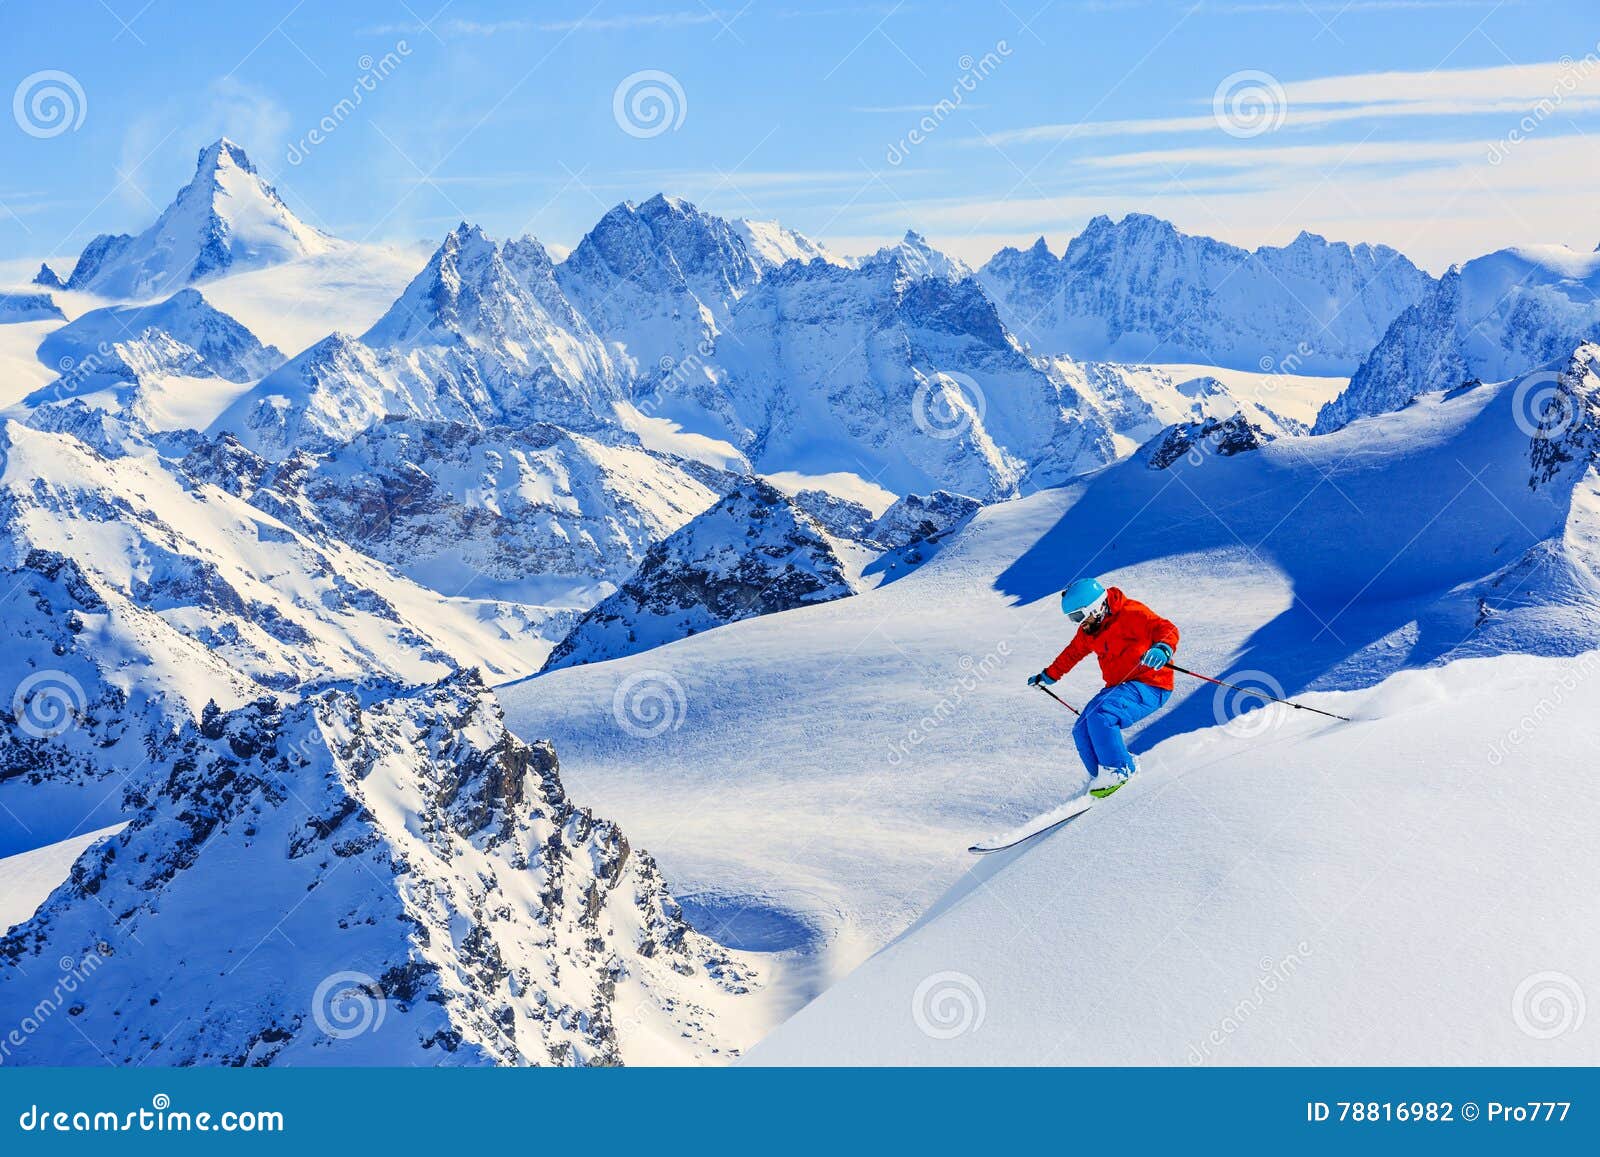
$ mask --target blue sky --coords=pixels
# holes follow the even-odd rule
[[[526,232],[570,246],[610,204],[666,189],[727,215],[773,218],[853,252],[915,228],[970,261],[1044,233],[1057,251],[1096,212],[1155,211],[1186,229],[1249,245],[1287,242],[1303,227],[1340,239],[1392,243],[1432,269],[1507,244],[1563,242],[1588,251],[1600,240],[1600,32],[1591,3],[1498,3],[1473,0],[1246,0],[1194,4],[1113,0],[874,4],[595,0],[520,5],[472,0],[347,3],[0,0],[0,72],[14,115],[0,122],[0,259],[72,256],[94,232],[141,229],[190,175],[197,149],[223,132],[241,142],[302,217],[345,238],[435,238],[464,216],[498,235]],[[31,97],[53,86],[72,106],[65,124]]]

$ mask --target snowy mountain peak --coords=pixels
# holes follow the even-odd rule
[[[842,259],[814,240],[775,221],[757,221],[746,219],[738,219],[730,222],[753,257],[766,266],[776,268],[790,261],[808,262],[820,259],[832,264],[846,264]]]
[[[680,197],[668,195],[663,192],[658,192],[638,206],[639,214],[647,219],[659,217],[664,214],[685,217],[698,214],[698,209],[690,202]]]
[[[1215,245],[1223,245],[1209,238],[1195,238],[1180,231],[1170,221],[1145,213],[1134,212],[1125,214],[1119,222],[1105,214],[1097,215],[1089,221],[1082,232],[1070,241],[1062,258],[1063,262],[1073,262],[1075,251],[1079,255],[1126,247],[1181,245],[1184,241],[1203,241]]]
[[[241,146],[224,135],[200,150],[197,161],[197,181],[201,174],[209,172],[214,175],[218,170],[227,167],[237,167],[252,175],[258,172]]]
[[[923,235],[913,230],[908,230],[900,242],[879,250],[863,263],[867,267],[889,265],[897,266],[910,276],[959,279],[971,276],[973,270],[963,262],[933,247]]]
[[[224,382],[243,387],[282,365],[285,356],[274,346],[264,344],[238,320],[211,305],[198,290],[188,287],[163,300],[138,304],[112,305],[88,311],[50,333],[38,348],[38,359],[60,370],[59,378],[25,397],[22,404],[43,410],[79,397],[100,408],[107,408],[142,430],[171,429],[202,424],[241,390],[221,386]],[[55,421],[36,412],[34,416],[45,424]]]
[[[608,212],[580,242],[564,264],[575,272],[603,264],[614,275],[630,280],[657,277],[697,287],[709,285],[734,293],[757,278],[761,269],[730,222],[705,212],[687,200],[658,193],[639,205],[626,200]]]
[[[1401,408],[1424,393],[1452,389],[1469,380],[1503,381],[1556,361],[1564,362],[1579,344],[1600,338],[1600,257],[1557,245],[1515,247],[1491,253],[1450,269],[1414,306],[1400,313],[1354,374],[1347,389],[1324,407],[1317,420],[1316,433],[1329,432],[1361,417]]]
[[[563,294],[599,333],[623,352],[635,373],[642,377],[654,375],[664,365],[676,364],[711,342],[734,304],[759,282],[772,264],[757,258],[744,238],[750,233],[679,198],[659,194],[639,205],[627,200],[608,211],[554,271]]]
[[[264,696],[228,712],[210,703],[198,722],[151,741],[146,749],[159,789],[127,800],[128,826],[87,852],[39,913],[0,939],[0,1011],[16,1020],[46,992],[34,958],[92,960],[101,997],[68,1016],[45,1018],[29,1048],[60,1063],[137,1062],[153,1056],[171,1065],[364,1064],[610,1064],[667,1057],[704,1061],[728,1050],[740,1000],[755,982],[750,969],[688,926],[649,855],[631,845],[616,825],[570,802],[551,746],[524,742],[506,730],[498,704],[473,671],[414,688],[374,683],[326,690],[295,704]],[[158,1000],[198,1012],[153,1043],[145,1026]],[[341,1017],[355,1009],[364,1020],[356,1032]],[[198,920],[217,934],[195,937]]]
[[[32,284],[49,289],[63,289],[67,286],[47,263],[41,263],[38,271],[32,280]]]
[[[213,425],[212,433],[233,433],[258,454],[280,460],[299,448],[326,452],[390,416],[443,420],[480,428],[497,423],[555,422],[572,429],[590,429],[611,422],[622,382],[604,344],[559,290],[545,248],[530,237],[498,245],[478,227],[464,221],[446,235],[429,260],[382,317],[358,340],[337,333],[307,349],[235,402]]]
[[[498,248],[479,227],[463,221],[445,237],[427,264],[379,321],[362,338],[372,345],[400,345],[429,332],[458,332],[491,323],[486,314],[503,310],[517,294],[520,287],[500,259]]]
[[[1093,217],[1057,261],[1044,245],[999,251],[977,274],[1014,333],[1038,354],[1066,354],[1080,360],[1136,362],[1194,362],[1255,370],[1267,356],[1276,360],[1287,350],[1299,350],[1302,373],[1349,373],[1399,313],[1425,293],[1432,280],[1401,255],[1385,248],[1334,242],[1304,231],[1289,246],[1247,250],[1212,238],[1185,234],[1165,219],[1132,212],[1116,222],[1104,215]]]
[[[333,240],[296,217],[272,186],[264,180],[242,147],[224,136],[199,151],[195,173],[153,225],[138,235],[102,234],[91,241],[80,256],[66,286],[116,297],[148,297],[225,272],[273,265],[330,250]]]

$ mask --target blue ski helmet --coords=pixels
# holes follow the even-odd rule
[[[1081,623],[1087,618],[1096,616],[1103,608],[1106,601],[1106,587],[1096,578],[1083,578],[1074,581],[1061,594],[1062,611],[1075,623]]]

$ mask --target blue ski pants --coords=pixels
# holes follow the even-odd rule
[[[1085,706],[1073,730],[1073,737],[1088,774],[1093,778],[1101,766],[1132,770],[1132,759],[1121,730],[1148,716],[1165,704],[1173,692],[1136,681],[1129,681],[1108,686],[1093,696]]]

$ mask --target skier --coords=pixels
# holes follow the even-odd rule
[[[1169,700],[1175,680],[1169,667],[1180,637],[1175,626],[1142,603],[1128,598],[1116,587],[1106,588],[1098,579],[1077,579],[1061,594],[1062,610],[1079,628],[1069,644],[1046,669],[1028,679],[1029,686],[1051,686],[1091,653],[1096,654],[1106,686],[1085,704],[1072,734],[1091,779],[1090,795],[1103,799],[1125,783],[1138,767],[1125,742],[1122,729],[1152,714]]]

